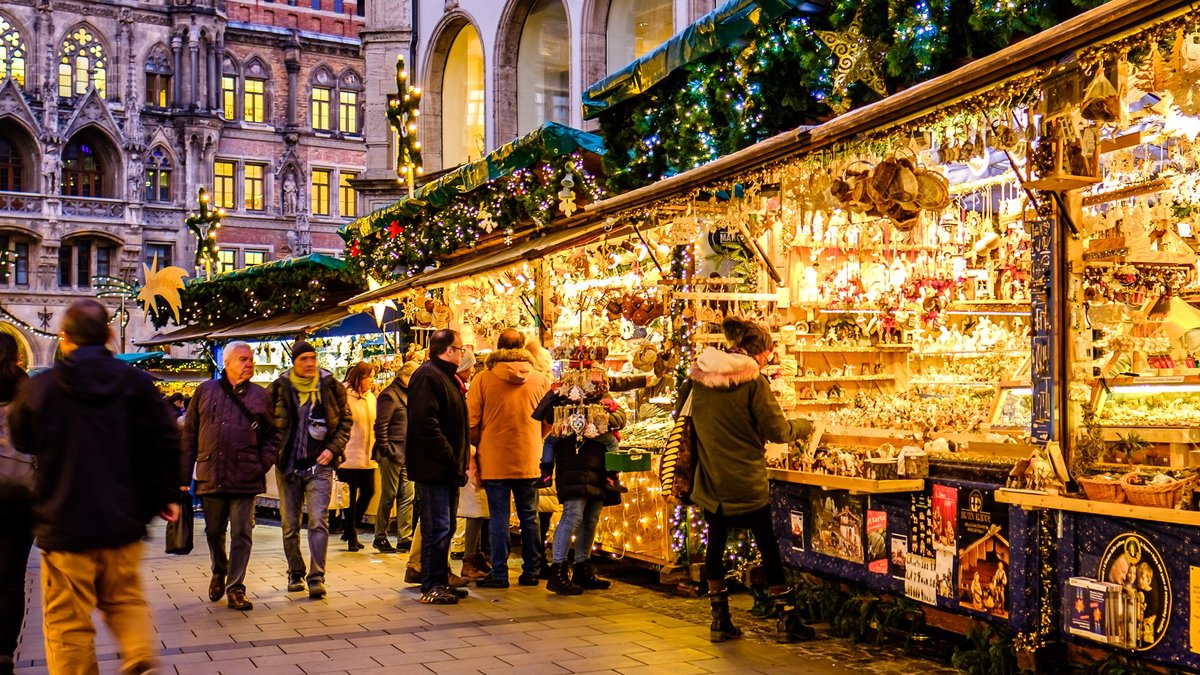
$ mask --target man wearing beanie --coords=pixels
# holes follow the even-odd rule
[[[280,432],[280,446],[276,469],[284,549],[288,564],[288,592],[302,592],[306,575],[305,562],[299,546],[300,508],[305,506],[308,517],[308,535],[311,563],[307,571],[307,584],[310,598],[319,599],[325,596],[325,563],[328,539],[328,507],[331,496],[334,469],[342,462],[352,423],[345,388],[332,374],[319,368],[315,347],[303,340],[297,340],[291,347],[293,366],[271,385],[271,391],[277,425]]]

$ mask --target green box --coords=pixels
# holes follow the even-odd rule
[[[605,466],[608,471],[628,472],[651,471],[651,453],[646,451],[618,451],[606,453],[605,458]]]

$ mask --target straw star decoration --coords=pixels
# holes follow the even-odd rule
[[[862,35],[861,28],[862,21],[861,14],[857,14],[846,32],[828,31],[816,31],[817,36],[833,53],[837,61],[834,70],[833,92],[837,98],[828,103],[835,113],[841,114],[849,110],[851,106],[848,96],[848,85],[854,82],[861,82],[882,96],[887,96],[888,92],[883,79],[876,68],[872,53],[872,44]]]

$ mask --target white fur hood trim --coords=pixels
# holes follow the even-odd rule
[[[707,347],[695,360],[689,370],[689,378],[698,383],[713,388],[729,388],[754,380],[759,374],[760,369],[757,361],[747,355],[726,353],[713,347]]]

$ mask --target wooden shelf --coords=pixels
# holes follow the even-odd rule
[[[809,346],[796,346],[785,347],[786,351],[799,354],[804,353],[906,353],[912,351],[912,345],[886,345],[866,347]]]
[[[794,405],[799,406],[816,406],[851,405],[852,401],[841,399],[827,399],[823,400],[819,399],[798,399],[794,401]]]
[[[812,377],[802,376],[797,377],[793,376],[786,376],[782,379],[800,383],[837,382],[864,382],[887,381],[895,380],[895,375],[887,374],[879,375],[854,376],[844,377],[816,376]]]
[[[1181,375],[1163,376],[1127,376],[1123,375],[1100,378],[1100,381],[1109,386],[1154,385],[1168,385],[1179,384],[1200,385],[1200,374],[1179,374]]]
[[[1190,526],[1200,526],[1200,512],[1140,506],[1121,503],[1104,502],[1086,499],[1007,489],[1000,489],[995,492],[995,501],[1018,506],[1026,510],[1047,509],[1069,511],[1094,515],[1171,523]]]
[[[999,383],[992,381],[933,381],[909,380],[909,386],[943,386],[966,387],[989,388],[999,388]]]
[[[996,355],[999,356],[1006,356],[1023,355],[1028,354],[1028,350],[987,350],[965,351],[914,351],[911,353],[916,357],[933,357],[931,358],[944,357],[950,358],[959,357],[980,357]]]
[[[761,302],[780,302],[780,295],[776,293],[764,293],[704,291],[700,292],[678,292],[673,294],[673,298],[679,300],[712,301],[738,301]]]
[[[853,493],[873,494],[912,492],[923,490],[925,486],[925,479],[875,480],[778,469],[768,469],[768,477],[775,480],[816,486],[829,490],[847,490]]]
[[[1097,425],[1100,427],[1103,440],[1108,441],[1116,441],[1123,437],[1135,434],[1150,443],[1200,443],[1200,428],[1184,426],[1137,426],[1111,425],[1101,422]]]

